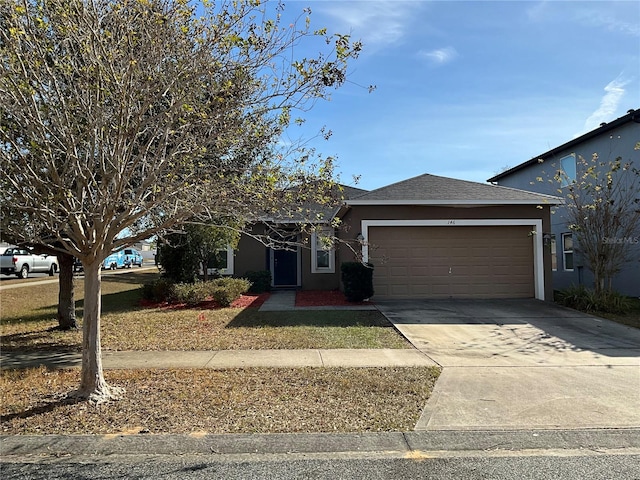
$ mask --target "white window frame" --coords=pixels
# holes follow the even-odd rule
[[[330,249],[319,248],[319,237],[333,237],[334,233],[333,228],[327,227],[319,227],[312,233],[311,240],[311,273],[335,273],[335,247],[331,247]],[[317,254],[322,251],[325,251],[329,253],[329,267],[319,267],[317,263]]]
[[[557,265],[558,267],[557,242],[556,235],[551,233],[550,238],[550,251],[552,262],[552,271],[556,271],[558,270]],[[554,263],[555,263],[555,267],[554,268]],[[555,258],[555,262],[554,261]]]
[[[217,272],[221,275],[234,275],[234,251],[231,246],[227,246],[226,249],[220,249],[217,251],[226,251],[227,267],[222,269],[208,268],[207,270],[208,274],[213,274]]]
[[[575,263],[575,248],[573,234],[569,232],[570,233],[562,233],[561,237],[562,243],[561,248],[562,246],[563,266],[563,270],[568,272],[574,271],[574,268],[567,268],[567,264],[566,259],[568,254],[570,254],[572,258],[572,264],[575,268],[574,261]],[[565,249],[565,238],[570,236],[572,243],[572,249],[569,250]]]

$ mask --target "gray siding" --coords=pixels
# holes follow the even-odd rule
[[[640,125],[631,121],[601,135],[587,140],[566,150],[557,152],[552,158],[545,158],[544,162],[530,165],[520,170],[511,173],[499,180],[499,185],[553,195],[565,196],[566,192],[552,179],[559,167],[560,159],[571,154],[590,160],[594,153],[598,153],[599,160],[606,162],[621,157],[623,161],[632,161],[636,167],[640,169],[640,150],[635,150],[635,146],[640,140]],[[565,207],[554,208],[551,218],[551,232],[556,236],[558,248],[558,268],[553,274],[553,289],[562,289],[574,284],[583,284],[589,287],[593,286],[593,276],[578,253],[574,258],[575,267],[573,271],[567,271],[563,262],[561,247],[561,234],[570,232],[565,219]],[[624,295],[640,296],[640,242],[632,247],[634,258],[613,281],[613,288]],[[584,172],[578,170],[577,176]]]

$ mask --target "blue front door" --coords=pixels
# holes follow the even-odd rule
[[[298,254],[297,250],[292,251],[288,250],[273,250],[273,278],[274,286],[298,286],[298,281],[297,274]]]

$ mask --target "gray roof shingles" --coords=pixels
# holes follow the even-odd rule
[[[355,205],[365,203],[401,203],[408,204],[412,202],[425,203],[435,203],[475,204],[486,202],[492,204],[503,204],[538,203],[555,204],[562,203],[561,198],[511,188],[426,174],[418,176],[373,190],[348,200],[345,203]]]

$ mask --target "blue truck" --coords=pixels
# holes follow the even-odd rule
[[[109,269],[114,270],[120,268],[130,268],[136,265],[142,268],[143,260],[142,255],[136,249],[130,248],[125,248],[108,256],[103,262],[102,267],[104,269]]]

